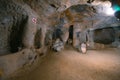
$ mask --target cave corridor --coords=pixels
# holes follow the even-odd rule
[[[120,80],[120,0],[0,0],[0,80]]]

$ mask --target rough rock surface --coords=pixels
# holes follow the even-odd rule
[[[0,76],[7,76],[11,74],[17,70],[21,68],[23,68],[24,65],[35,62],[34,59],[38,55],[44,55],[47,51],[47,49],[53,47],[55,42],[58,40],[63,44],[58,47],[54,49],[58,50],[62,50],[61,47],[64,48],[65,45],[70,38],[72,39],[72,43],[74,47],[79,47],[83,43],[87,44],[88,43],[90,47],[95,48],[95,43],[93,42],[103,43],[99,45],[101,46],[103,45],[107,42],[105,36],[104,39],[98,38],[95,36],[93,36],[93,32],[88,32],[90,29],[94,30],[97,28],[101,28],[102,27],[103,29],[101,29],[100,34],[96,34],[97,32],[95,31],[95,35],[100,35],[101,37],[101,32],[103,32],[102,34],[106,33],[106,31],[109,35],[106,34],[107,38],[107,41],[109,38],[109,44],[111,44],[115,41],[118,45],[116,46],[119,46],[120,40],[120,29],[108,30],[104,30],[105,27],[109,26],[114,27],[119,27],[120,25],[118,24],[119,22],[116,17],[112,16],[105,15],[104,10],[105,12],[106,8],[103,4],[110,4],[110,2],[103,2],[99,1],[100,3],[96,5],[95,6],[97,0],[94,1],[93,4],[87,4],[88,0],[0,0]],[[112,26],[112,24],[115,24],[115,26]],[[80,36],[81,34],[85,36]]]

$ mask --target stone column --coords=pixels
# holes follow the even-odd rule
[[[26,26],[24,30],[23,43],[24,47],[27,48],[34,48],[34,43],[35,35],[37,30],[37,26],[36,21],[34,23],[34,19],[37,20],[37,17],[34,15],[30,15]]]
[[[11,30],[13,23],[13,21],[12,17],[4,15],[3,14],[1,18],[0,16],[0,24],[1,22],[0,27],[0,55],[3,54],[8,54],[10,51],[10,46],[9,41],[10,43],[10,36]]]
[[[92,28],[90,28],[88,32],[88,43],[90,48],[94,49],[94,32]]]
[[[9,27],[0,27],[0,55],[3,54],[9,53],[10,51],[9,38],[10,34],[8,30],[7,32],[8,28]]]
[[[41,35],[40,39],[41,37],[40,42],[41,47],[44,47],[45,45],[45,39],[47,30],[47,26],[45,25],[44,24],[41,28]]]
[[[78,23],[75,23],[73,26],[73,47],[77,47],[79,44],[79,40],[78,36],[81,31],[80,26],[82,26]]]
[[[63,35],[61,35],[61,36],[63,43],[66,43],[69,37],[69,24],[64,24],[63,29],[62,28]]]

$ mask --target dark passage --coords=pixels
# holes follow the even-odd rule
[[[20,47],[23,47],[22,43],[22,39],[24,30],[24,26],[25,27],[28,17],[26,16],[22,18],[18,18],[20,19],[16,22],[17,23],[12,26],[12,31],[10,35],[10,43],[9,41],[10,46],[10,50],[13,54],[14,53],[18,51]]]

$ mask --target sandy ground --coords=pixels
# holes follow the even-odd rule
[[[67,49],[60,52],[54,53],[55,52],[50,52],[46,57],[44,61],[33,71],[27,75],[23,76],[24,77],[19,77],[15,79],[11,79],[14,80],[120,80],[120,51],[116,49],[99,50],[90,50],[86,53],[88,54],[82,54],[74,50],[70,49]]]

